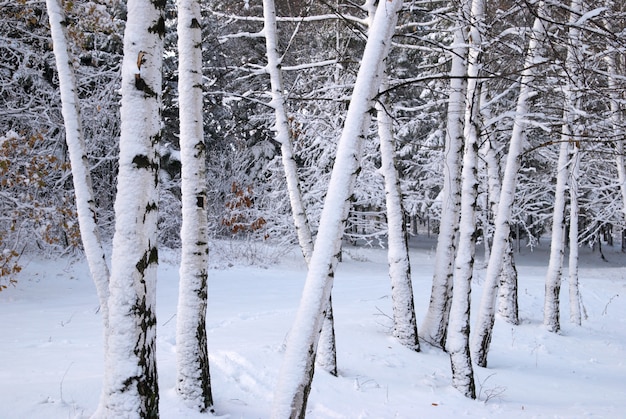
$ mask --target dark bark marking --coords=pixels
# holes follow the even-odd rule
[[[165,33],[165,22],[163,16],[159,16],[159,18],[154,25],[148,28],[148,32],[157,34],[160,38],[163,38]]]
[[[201,28],[201,26],[199,22],[196,18],[192,18],[190,26],[190,28]]]
[[[146,82],[142,79],[140,74],[135,74],[135,87],[139,90],[143,92],[144,92],[146,98],[148,98],[157,97],[157,96],[156,92],[149,87]]]
[[[154,263],[158,263],[158,249],[152,245],[149,250],[145,252],[141,259],[136,263],[136,268],[143,276],[145,271],[150,265]]]

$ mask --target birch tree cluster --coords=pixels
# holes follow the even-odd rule
[[[546,278],[544,324],[552,333],[560,330],[559,294],[567,255],[571,323],[582,323],[577,273],[577,249],[590,245],[602,257],[602,246],[626,243],[626,177],[624,154],[626,10],[619,0],[462,0],[344,3],[333,1],[247,1],[49,0],[45,2],[0,2],[4,17],[0,27],[0,291],[14,279],[22,252],[37,251],[52,255],[84,248],[102,307],[105,342],[105,382],[97,417],[158,416],[154,297],[159,244],[182,249],[177,342],[180,347],[177,393],[192,407],[203,412],[213,407],[205,331],[209,240],[234,243],[236,253],[259,241],[283,247],[298,243],[309,269],[303,299],[289,339],[272,409],[273,418],[304,417],[316,361],[336,374],[332,317],[332,280],[344,243],[388,247],[395,338],[416,353],[424,342],[450,353],[453,386],[475,399],[474,366],[486,367],[495,318],[518,324],[516,250],[550,240],[550,257]],[[438,237],[429,307],[414,307],[407,244],[410,236]],[[475,325],[470,325],[470,301],[477,265],[487,267]],[[111,239],[113,249],[109,265],[104,250]],[[426,314],[417,331],[416,311]],[[479,247],[484,248],[484,260],[476,260]]]

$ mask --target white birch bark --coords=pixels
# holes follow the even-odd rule
[[[349,106],[344,127],[338,144],[337,153],[320,222],[319,229],[298,312],[287,343],[284,360],[280,370],[278,383],[275,391],[271,415],[272,419],[293,418],[301,418],[305,417],[307,400],[313,376],[313,367],[323,316],[332,287],[332,277],[328,276],[329,268],[337,259],[354,184],[360,161],[365,128],[369,122],[369,112],[372,106],[372,100],[378,90],[380,82],[380,70],[387,56],[402,0],[394,0],[379,3],[364,52]]]
[[[442,210],[440,220],[440,228],[438,236],[430,301],[426,315],[421,326],[421,334],[423,339],[432,345],[444,348],[446,338],[452,291],[454,260],[456,253],[460,214],[461,162],[464,142],[463,135],[463,123],[467,84],[466,80],[467,70],[467,49],[464,29],[460,27],[455,30],[453,42],[451,48],[452,52],[450,76],[450,92],[448,102],[446,131],[444,171],[444,179],[441,202]]]
[[[518,296],[517,287],[517,272],[514,260],[514,253],[510,235],[509,235],[504,256],[502,271],[500,274],[497,299],[498,303],[498,314],[506,321],[515,325],[519,324]],[[483,158],[486,164],[487,178],[488,211],[492,216],[497,214],[498,200],[500,196],[501,188],[500,166],[496,155],[496,151],[491,143],[490,139],[484,139]],[[488,265],[491,245],[493,238],[492,224],[483,226],[483,232],[491,230],[485,237],[485,259]],[[490,116],[487,110],[481,107],[481,113],[484,119],[489,119]],[[481,93],[481,99],[485,94],[484,89]],[[481,102],[486,101],[485,97]]]
[[[551,250],[545,288],[544,317],[544,324],[550,332],[556,332],[560,330],[559,298],[565,240],[565,196],[569,174],[569,157],[570,143],[576,140],[576,108],[579,103],[577,90],[579,86],[577,74],[577,62],[580,58],[577,52],[581,41],[580,36],[580,30],[576,24],[582,13],[582,0],[572,0],[570,6],[569,28],[566,61],[567,77],[564,88],[564,99],[563,122],[556,181],[554,213],[552,227]],[[570,259],[570,269],[574,268],[571,264],[578,262],[576,248],[574,254]],[[576,231],[576,241],[570,243],[570,250],[578,246],[577,233]],[[578,287],[577,277],[575,282],[569,284]],[[578,272],[577,266],[570,274]]]
[[[414,299],[412,286],[407,234],[404,219],[400,181],[395,161],[395,143],[393,131],[393,121],[390,113],[391,107],[388,101],[382,102],[376,101],[378,132],[380,143],[381,165],[381,171],[384,177],[385,196],[388,232],[388,257],[389,273],[392,289],[392,307],[394,326],[393,335],[401,344],[414,351],[420,350],[414,304]],[[380,90],[385,90],[387,84],[386,75],[384,72]]]
[[[498,300],[498,315],[510,324],[519,325],[518,291],[517,276],[517,271],[514,260],[514,253],[512,241],[510,235],[507,240],[506,247],[504,254],[503,266],[500,275],[497,300]]]
[[[122,67],[121,131],[118,180],[115,207],[116,220],[113,246],[109,301],[110,319],[109,347],[105,357],[105,389],[107,396],[104,416],[108,418],[137,417],[157,417],[159,399],[156,362],[156,315],[155,311],[156,271],[158,261],[157,238],[158,168],[159,160],[155,146],[161,135],[160,105],[161,97],[162,46],[165,27],[163,12],[164,3],[147,0],[129,0],[127,6],[128,13],[124,37],[124,55]]]
[[[300,187],[297,166],[294,156],[292,141],[285,101],[280,58],[278,50],[276,19],[276,12],[274,0],[263,0],[264,14],[264,27],[263,32],[266,42],[266,51],[268,62],[266,69],[270,77],[272,99],[270,105],[275,111],[276,124],[274,128],[276,139],[281,146],[281,153],[283,166],[285,173],[291,208],[299,243],[305,259],[309,262],[313,247],[313,240]]]
[[[487,367],[487,356],[490,344],[495,317],[495,305],[498,285],[510,232],[511,211],[514,200],[518,173],[520,166],[520,157],[523,150],[524,134],[527,124],[526,120],[529,107],[529,99],[532,93],[533,77],[533,68],[537,64],[538,50],[544,31],[544,25],[541,17],[543,13],[543,2],[539,2],[537,10],[538,16],[535,20],[525,59],[520,81],[520,88],[509,146],[494,225],[495,228],[491,253],[485,276],[481,301],[471,342],[472,359],[478,366]]]
[[[58,73],[63,115],[66,134],[66,140],[71,166],[78,220],[82,242],[91,276],[97,291],[104,328],[104,353],[108,351],[109,317],[108,303],[109,291],[109,278],[110,274],[97,222],[96,215],[95,201],[80,112],[80,105],[76,89],[76,80],[67,40],[65,17],[64,12],[58,0],[47,0],[46,5],[49,18],[54,54]],[[104,391],[100,401],[99,409],[105,405]]]
[[[580,157],[578,147],[575,142],[572,151],[572,160],[570,174],[570,218],[569,241],[570,245],[569,252],[568,268],[569,290],[570,322],[577,325],[581,325],[582,316],[581,311],[579,283],[578,271],[579,251],[578,230],[579,226],[578,219],[579,215],[578,192],[579,169]]]
[[[468,398],[476,398],[473,371],[469,347],[471,286],[475,257],[478,184],[477,172],[478,152],[480,92],[480,64],[481,42],[480,23],[483,19],[484,7],[482,0],[474,0],[466,7],[470,9],[465,11],[461,25],[469,24],[468,41],[469,41],[467,75],[468,75],[466,105],[464,123],[464,137],[465,141],[462,166],[461,205],[458,248],[454,266],[453,286],[446,348],[450,356],[453,386]]]
[[[264,27],[263,31],[266,42],[266,53],[268,61],[266,69],[270,77],[272,99],[270,105],[274,109],[276,122],[274,129],[277,140],[281,146],[281,154],[292,214],[300,248],[308,266],[313,252],[313,238],[302,195],[296,162],[294,157],[293,146],[293,140],[286,110],[280,58],[278,50],[276,11],[274,0],[264,0]],[[322,329],[317,357],[317,364],[332,375],[337,375],[335,334],[334,336],[334,322],[332,310],[332,299],[329,298]],[[334,273],[329,272],[329,277]]]
[[[560,329],[560,318],[559,300],[565,243],[565,197],[567,186],[569,159],[569,128],[564,126],[565,131],[562,136],[562,141],[559,148],[559,156],[557,165],[556,182],[554,204],[552,221],[550,254],[545,286],[544,313],[544,324],[550,332],[558,332]]]
[[[201,13],[199,0],[177,0],[178,20],[177,26],[179,63],[179,82],[181,185],[182,203],[181,254],[176,340],[177,377],[176,390],[187,406],[202,413],[213,406],[210,375],[206,328],[208,261],[208,224],[206,202],[206,150],[203,133],[202,58]]]

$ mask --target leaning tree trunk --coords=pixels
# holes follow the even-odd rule
[[[284,359],[274,397],[271,417],[275,419],[292,418],[304,418],[306,411],[306,406],[313,376],[315,357],[322,321],[332,287],[332,277],[328,276],[328,268],[337,260],[355,180],[359,167],[365,129],[368,124],[372,100],[378,90],[380,82],[380,71],[389,50],[398,12],[402,5],[402,1],[394,0],[379,3],[372,27],[371,34],[367,41],[348,110],[343,130],[338,144],[337,153],[320,221],[318,236],[308,272],[303,294],[293,327],[288,339]]]
[[[206,153],[203,130],[202,61],[201,12],[199,0],[178,0],[178,17],[179,91],[182,211],[180,276],[177,315],[176,347],[177,373],[176,392],[191,409],[204,412],[213,405],[210,376],[206,326],[208,262],[208,221],[207,216]]]
[[[510,232],[511,211],[514,200],[521,155],[523,150],[524,134],[527,125],[526,120],[529,109],[529,100],[532,94],[533,72],[536,65],[540,40],[545,31],[542,18],[543,2],[540,2],[537,10],[538,16],[535,20],[520,81],[520,88],[509,146],[495,221],[495,228],[492,248],[485,276],[481,301],[471,342],[472,358],[476,364],[483,367],[487,367],[487,355],[489,350],[495,318],[495,307],[498,285]]]
[[[308,219],[300,186],[300,182],[293,150],[293,140],[286,110],[280,58],[278,52],[276,10],[274,0],[264,0],[264,28],[263,32],[266,40],[266,51],[268,63],[266,68],[270,78],[272,100],[270,105],[274,108],[276,121],[274,129],[276,133],[276,139],[281,146],[282,161],[285,174],[291,209],[299,244],[307,265],[309,265],[313,251],[313,237]],[[329,296],[318,349],[318,363],[325,371],[337,376],[336,351],[336,344],[334,330],[334,319],[332,309],[332,300]],[[332,268],[329,267],[329,278],[333,275]]]
[[[78,220],[82,243],[92,279],[95,285],[99,301],[104,327],[104,352],[108,352],[109,316],[108,304],[109,290],[109,278],[110,274],[97,222],[95,201],[80,112],[80,106],[76,88],[76,79],[67,43],[66,24],[64,12],[58,0],[48,0],[46,1],[57,68],[68,151],[70,160]],[[99,409],[103,408],[106,403],[103,391],[100,402]]]
[[[498,302],[498,314],[506,321],[515,325],[519,324],[518,296],[517,283],[517,272],[514,260],[514,254],[512,241],[509,234],[506,246],[502,268],[499,280],[497,300]],[[500,166],[495,149],[489,138],[483,139],[483,158],[485,161],[487,176],[487,199],[488,205],[487,212],[492,216],[497,214],[498,202],[501,191],[501,185]],[[485,225],[483,225],[483,235],[485,243],[485,259],[488,263],[493,235],[493,231],[485,235],[485,231],[492,230],[492,223],[489,222],[490,218],[488,215]],[[491,119],[487,108],[481,107],[481,115],[483,115],[483,120]],[[481,103],[488,101],[484,90],[481,93]]]
[[[414,299],[412,286],[408,243],[399,178],[395,162],[395,143],[393,135],[393,121],[390,113],[391,107],[389,102],[376,101],[376,107],[381,159],[381,169],[384,179],[388,233],[388,256],[389,274],[392,288],[393,330],[393,335],[401,344],[414,351],[420,350],[414,304]],[[383,73],[382,90],[386,88],[386,74]]]
[[[463,121],[467,84],[466,78],[467,68],[467,47],[463,32],[456,29],[454,36],[451,61],[452,65],[450,72],[450,92],[448,102],[445,146],[444,177],[443,189],[441,193],[442,209],[435,258],[435,263],[430,301],[427,312],[421,326],[422,339],[434,346],[444,348],[446,338],[452,291],[454,260],[456,254],[460,212],[461,162],[464,142],[463,135]]]
[[[156,320],[155,305],[158,256],[157,244],[158,178],[159,161],[156,147],[161,135],[161,120],[160,115],[163,38],[165,29],[164,16],[164,3],[147,0],[129,0],[124,42],[124,55],[122,66],[121,130],[118,179],[115,212],[116,221],[113,245],[109,303],[110,316],[109,321],[110,330],[108,351],[105,356],[105,390],[107,397],[104,415],[109,418],[136,417],[157,417],[159,398],[156,363]]]

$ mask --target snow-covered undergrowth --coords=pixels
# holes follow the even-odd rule
[[[517,254],[521,326],[511,326],[498,319],[489,356],[489,368],[476,368],[478,401],[468,400],[451,387],[449,359],[442,351],[423,344],[421,353],[412,353],[391,339],[391,304],[385,250],[348,248],[338,270],[333,292],[340,377],[336,378],[322,372],[316,373],[309,403],[308,418],[454,418],[465,417],[512,418],[563,417],[621,418],[626,408],[626,255],[605,248],[608,263],[600,260],[599,254],[583,250],[580,273],[582,300],[588,317],[579,328],[568,323],[567,281],[562,283],[562,334],[547,333],[542,326],[543,293],[548,254],[541,248]],[[0,293],[0,418],[88,418],[97,406],[102,380],[102,329],[96,294],[84,262],[72,260],[41,260],[30,256],[16,286]],[[210,270],[208,330],[212,380],[217,417],[267,419],[287,335],[298,304],[306,271],[297,251],[277,265],[268,268],[238,267]],[[158,288],[158,355],[162,418],[193,418],[208,417],[187,410],[175,397],[175,323],[177,292],[177,269],[174,255],[162,255]],[[413,238],[411,258],[418,320],[424,315],[430,294],[434,243]],[[473,304],[479,303],[482,270],[478,270],[474,281]]]

